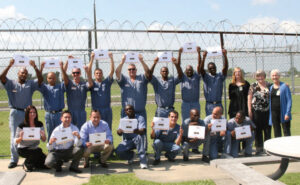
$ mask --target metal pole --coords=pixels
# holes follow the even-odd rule
[[[265,71],[264,68],[264,56],[260,57],[262,58],[262,70]]]
[[[226,78],[223,83],[224,99],[224,113],[226,120],[227,118],[227,98],[226,83]],[[220,33],[220,37],[221,49],[224,49],[224,44],[223,33]],[[224,67],[225,60],[224,56],[222,56],[223,65]]]
[[[96,7],[95,0],[94,1],[94,34],[95,44],[95,48],[98,48],[97,39],[97,29],[96,14]],[[98,62],[96,62],[96,68],[98,68]]]
[[[291,73],[292,88],[292,94],[295,95],[295,78],[294,80],[295,76],[295,69],[294,64],[293,55],[291,52],[290,55],[290,60],[291,70],[292,68]],[[292,46],[289,47],[290,52],[292,51]]]

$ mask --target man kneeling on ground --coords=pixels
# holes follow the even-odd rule
[[[180,126],[180,125],[177,124],[178,116],[178,112],[174,110],[170,111],[168,116],[169,120],[169,130],[154,130],[153,128],[155,124],[152,122],[151,126],[152,130],[151,135],[151,139],[154,139],[153,147],[155,154],[155,161],[154,159],[153,165],[158,165],[160,162],[160,155],[162,151],[166,151],[165,155],[171,163],[172,162],[176,161],[175,160],[176,155],[180,152],[180,144],[182,139],[183,131]]]

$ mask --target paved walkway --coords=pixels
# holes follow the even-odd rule
[[[145,180],[159,182],[175,182],[197,180],[211,179],[218,185],[233,185],[238,184],[229,175],[229,174],[206,163],[202,163],[200,156],[193,155],[188,162],[183,162],[182,158],[181,156],[177,157],[176,162],[172,163],[165,161],[165,157],[162,157],[162,161],[160,165],[156,166],[149,165],[149,169],[145,170],[140,169],[137,159],[134,164],[130,166],[125,163],[110,163],[108,169],[104,169],[97,165],[91,165],[91,167],[87,169],[83,169],[83,173],[79,174],[72,173],[68,171],[68,166],[63,166],[63,172],[59,173],[55,173],[54,170],[45,170],[37,172],[28,172],[21,184],[24,185],[49,185],[53,184],[74,185],[79,185],[88,182],[91,175],[102,174],[107,174],[111,173],[115,174],[122,173],[135,173],[138,178]],[[279,164],[269,164],[265,165],[255,165],[249,166],[262,174],[267,175],[273,172],[278,168]],[[9,159],[0,159],[0,172],[24,172],[21,165],[13,169],[8,169]],[[300,172],[300,162],[291,162],[286,173],[293,172]],[[23,159],[20,159],[19,165],[23,163]],[[148,161],[151,165],[152,160]],[[6,183],[5,185],[10,185],[10,183]],[[0,183],[1,181],[1,174],[0,176]],[[82,163],[80,167],[82,169]]]

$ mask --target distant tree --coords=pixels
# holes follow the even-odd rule
[[[294,71],[294,75],[300,74],[299,73],[297,69],[298,68],[292,67],[291,67],[288,72],[288,74],[289,76],[293,74],[293,70]]]

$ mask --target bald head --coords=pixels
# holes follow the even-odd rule
[[[19,83],[23,84],[23,82],[24,84],[26,80],[28,75],[28,72],[26,68],[21,68],[18,72],[18,77]]]
[[[47,81],[49,85],[54,86],[56,82],[56,76],[54,72],[49,72],[47,75]]]
[[[190,118],[191,122],[197,122],[198,121],[200,117],[199,112],[197,109],[191,109],[190,112]]]
[[[218,106],[214,108],[212,112],[212,115],[213,119],[220,119],[223,113],[223,111],[222,107]]]

